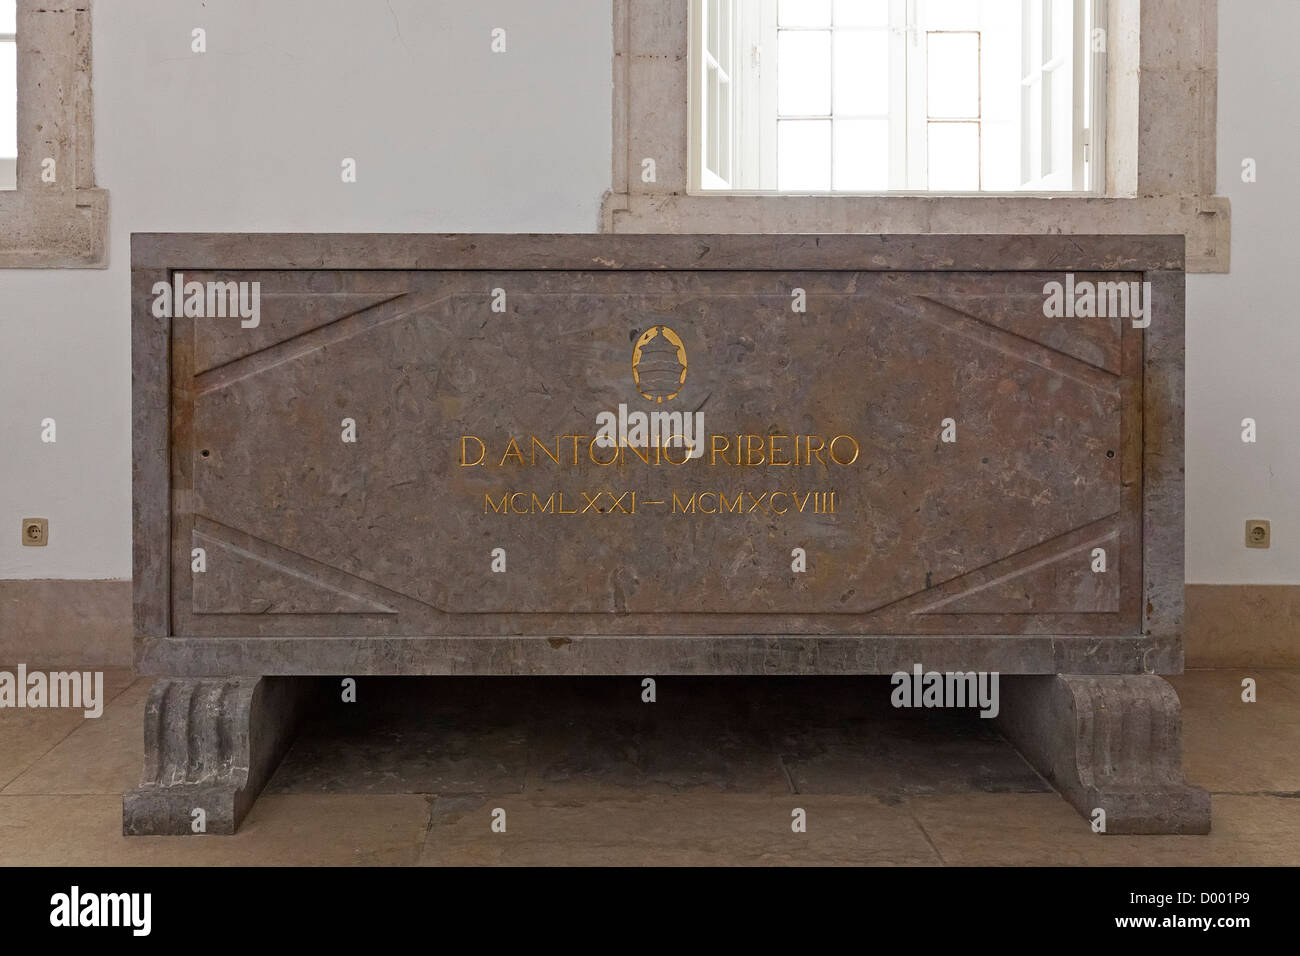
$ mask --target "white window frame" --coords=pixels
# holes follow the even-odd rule
[[[774,183],[769,132],[760,112],[763,103],[775,101],[775,70],[767,68],[766,57],[775,63],[775,49],[765,48],[767,22],[774,22],[777,0],[712,0],[721,20],[719,32],[728,38],[722,64],[706,46],[710,0],[689,4],[688,107],[693,141],[698,141],[699,149],[691,149],[687,173],[690,189],[710,193],[736,190],[735,183]],[[711,125],[719,106],[711,86],[711,70],[725,75],[726,110],[734,121],[727,128],[725,144],[721,130]],[[719,151],[726,153],[726,162],[712,169],[706,160],[709,145],[705,137],[710,132],[717,138]],[[744,139],[737,142],[736,129],[743,131]]]
[[[16,188],[16,175],[17,157],[15,152],[15,156],[0,156],[0,190],[7,190]],[[13,44],[15,73],[14,79],[15,99],[15,136],[16,134],[17,63],[17,36],[16,29],[14,33],[0,33],[0,44]]]
[[[692,0],[690,46],[691,71],[688,193],[704,195],[746,194],[864,196],[897,195],[940,196],[1105,196],[1104,163],[1106,64],[1105,52],[1091,52],[1091,24],[1106,23],[1105,0],[1074,0],[1073,50],[1068,60],[1072,88],[1071,141],[1073,153],[1069,167],[1046,177],[1031,178],[1024,175],[1024,156],[1028,130],[1022,110],[1022,189],[1005,191],[981,190],[964,192],[927,189],[926,37],[923,33],[917,0],[890,0],[891,62],[890,189],[883,191],[834,190],[834,148],[835,120],[832,62],[832,111],[824,117],[784,117],[777,114],[775,53],[777,46],[776,0],[728,0],[765,5],[760,43],[748,39],[732,56],[755,55],[767,60],[754,70],[757,80],[732,85],[731,115],[744,117],[743,128],[752,126],[754,101],[760,103],[761,131],[742,142],[730,142],[734,168],[755,167],[739,180],[733,171],[730,181],[710,174],[704,167],[702,143],[705,65],[699,62],[699,37],[708,0]],[[831,188],[826,190],[777,190],[776,127],[781,119],[820,118],[832,122]],[[1076,66],[1087,62],[1090,84],[1075,80]],[[1049,0],[1021,0],[1025,10]],[[831,31],[833,52],[835,23],[828,27],[805,28]],[[983,114],[976,120],[983,136]],[[898,74],[898,64],[905,63],[901,78]],[[980,181],[984,173],[981,149]],[[744,31],[732,29],[733,37]]]
[[[735,86],[733,82],[736,59],[736,5],[744,0],[704,0],[692,5],[694,36],[692,48],[699,53],[694,65],[692,80],[698,93],[693,99],[696,127],[700,136],[700,147],[695,157],[698,179],[704,189],[727,189],[735,179],[733,164],[735,153]],[[710,21],[716,15],[718,48],[710,49]],[[708,155],[715,150],[717,163],[711,166]]]
[[[1072,44],[1069,50],[1052,50],[1049,57],[1042,51],[1054,26],[1054,0],[1022,0],[1021,137],[1021,181],[1026,189],[1086,191],[1085,153],[1089,131],[1095,124],[1083,114],[1087,92],[1080,72],[1084,63],[1088,44],[1088,3],[1072,2]],[[1050,80],[1058,83],[1062,77],[1069,81],[1071,92],[1071,154],[1067,161],[1057,162],[1049,131],[1056,130],[1056,123],[1049,120],[1052,97],[1042,95]]]

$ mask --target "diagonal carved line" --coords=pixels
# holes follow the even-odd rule
[[[206,536],[243,555],[264,563],[269,563],[294,576],[329,590],[359,600],[379,604],[378,594],[393,604],[415,604],[443,613],[444,609],[359,577],[343,570],[282,547],[264,539],[196,513],[192,515],[194,532]],[[358,583],[358,590],[350,591],[338,585],[332,585],[312,575],[312,570]],[[383,613],[399,613],[400,608],[387,608]]]
[[[261,297],[262,301],[278,299],[372,299],[378,296],[383,296],[375,301],[371,301],[342,316],[327,320],[321,324],[295,333],[281,340],[263,345],[239,356],[222,361],[202,370],[201,375],[244,360],[266,350],[293,340],[312,331],[324,328],[336,322],[389,303],[408,294],[407,292],[384,293],[380,292],[338,292],[328,293],[324,292],[294,291],[264,292]],[[196,348],[198,336],[195,334]],[[197,357],[195,367],[198,368]]]
[[[1055,563],[1065,556],[1074,552],[1082,551],[1118,537],[1120,530],[1116,523],[1106,532],[1100,532],[1074,544],[1017,568],[1008,570],[976,586],[945,596],[913,612],[915,614],[972,613],[974,612],[945,612],[938,609],[957,601],[987,590],[1014,578],[1040,570]],[[991,566],[985,566],[985,570],[989,570],[1002,562],[998,562]]]
[[[449,300],[453,295],[441,292],[418,296],[406,293],[317,327],[194,376],[192,380],[194,394],[199,395],[222,388],[242,379],[258,374],[332,344],[337,343]]]
[[[1022,550],[1008,555],[927,588],[923,588],[868,610],[865,614],[874,615],[910,602],[918,604],[917,598],[935,590],[953,586],[966,578],[1015,562],[1009,574],[1021,573],[1038,559],[1035,555],[1042,553],[1045,560],[1060,557],[1079,546],[1078,541],[1110,537],[1118,529],[1114,523],[1123,513],[1116,511],[1096,520],[1074,528]],[[988,582],[957,593],[963,595],[973,592]],[[909,612],[913,614],[923,613],[932,604],[926,604],[921,609]],[[946,595],[933,598],[935,603],[949,599]],[[1109,530],[1111,534],[1104,534],[1102,530]]]
[[[1118,377],[1122,373],[1082,358],[1067,351],[1000,325],[966,308],[929,293],[917,293],[917,297],[936,305],[956,311],[972,320],[990,328],[1025,340],[1033,344],[1059,354],[1065,359],[1076,362],[1081,362],[1090,368],[1097,369]],[[991,293],[980,293],[975,295],[967,296],[952,294],[956,298],[977,298],[996,299],[1021,298],[1041,303],[1043,297],[1039,294],[1021,293],[995,294]],[[1118,340],[1116,346],[1122,354],[1123,329],[1121,324]],[[1122,355],[1115,356],[1122,364]]]
[[[1035,340],[989,324],[944,303],[921,296],[908,296],[911,303],[921,303],[923,308],[909,309],[905,301],[881,298],[883,306],[900,317],[917,318],[1016,359],[1031,364],[1089,387],[1118,397],[1121,375],[1106,371]]]
[[[355,611],[332,611],[312,612],[335,614],[368,613],[396,614],[396,609],[380,604],[372,598],[345,589],[329,583],[316,576],[289,564],[283,563],[268,555],[256,553],[196,527],[193,532],[199,539],[213,542],[220,547],[260,565],[266,565],[286,575],[307,583],[316,589],[346,598],[361,604],[370,605],[373,610],[369,612]]]

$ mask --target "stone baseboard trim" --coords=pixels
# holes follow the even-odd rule
[[[1186,588],[1186,632],[1184,640],[1185,666],[1191,668],[1242,666],[1257,667],[1300,667],[1300,585],[1235,585],[1189,584]]]
[[[0,580],[0,662],[11,663],[23,662],[38,666],[79,665],[130,667],[133,659],[132,628],[132,582],[128,580],[35,579],[31,580]]]

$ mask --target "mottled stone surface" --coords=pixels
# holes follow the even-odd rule
[[[1053,274],[916,276],[876,273],[591,274],[567,271],[502,275],[510,309],[494,316],[477,273],[384,276],[386,288],[410,290],[362,311],[334,288],[370,287],[372,279],[311,272],[262,275],[261,337],[247,344],[238,319],[200,319],[178,333],[177,349],[194,350],[193,401],[175,403],[178,481],[175,625],[189,633],[602,633],[616,614],[622,632],[682,631],[1094,633],[1132,628],[1140,576],[1134,539],[1123,532],[1139,501],[1120,476],[1139,451],[1124,425],[1136,417],[1139,333],[1111,318],[1065,324],[1042,317],[1043,287]],[[598,414],[619,409],[703,415],[702,458],[604,450],[592,444]],[[679,394],[660,409],[637,393],[630,372],[631,342],[662,323],[683,338],[690,364]],[[186,574],[193,546],[208,548],[208,571]],[[304,332],[303,305],[329,297],[334,312],[314,311]],[[1110,552],[1106,574],[1089,569],[1095,547]],[[808,312],[791,313],[791,288],[806,290]],[[792,549],[806,549],[807,573],[791,573]],[[355,444],[339,439],[344,416],[358,423]],[[937,438],[947,416],[960,431],[951,445]],[[493,571],[490,550],[506,550],[508,573]],[[1095,273],[1096,281],[1136,281],[1136,274]]]

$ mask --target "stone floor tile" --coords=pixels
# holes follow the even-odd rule
[[[962,797],[942,796],[918,798],[906,804],[948,865],[1031,866],[1211,866],[1300,864],[1300,799],[1266,796],[1214,796],[1212,808],[1212,832],[1208,835],[1154,835],[1138,836],[1093,834],[1089,825],[1064,799],[1055,794],[982,794]]]
[[[119,794],[138,785],[143,767],[143,733],[145,704],[153,683],[152,678],[141,678],[112,700],[99,718],[86,720],[3,789],[0,794]]]
[[[74,866],[135,865],[406,865],[417,861],[429,819],[429,798],[416,795],[263,795],[235,836],[125,837],[121,834],[121,797],[109,795],[46,796],[0,795],[0,865],[65,865]]]
[[[562,800],[532,793],[435,801],[432,822],[420,863],[432,865],[868,865],[934,865],[940,862],[927,840],[905,809],[868,797],[695,793],[630,795],[623,798],[571,795]],[[807,811],[807,833],[796,833],[790,828],[795,807]],[[492,833],[490,826],[494,808],[506,810],[506,833]]]
[[[83,711],[58,708],[26,709],[0,708],[0,788],[7,786],[63,740],[83,725],[103,718],[85,718]],[[130,686],[134,679],[130,670],[125,668],[96,668],[104,673],[103,694],[105,698],[105,713],[114,700]],[[49,668],[28,664],[28,671],[65,671],[73,669],[65,666]],[[16,673],[16,665],[0,665],[0,670]]]
[[[1169,678],[1183,702],[1184,760],[1189,780],[1216,793],[1300,792],[1300,671],[1235,668],[1191,671]],[[1256,682],[1256,703],[1242,702],[1242,678],[1251,676]]]

